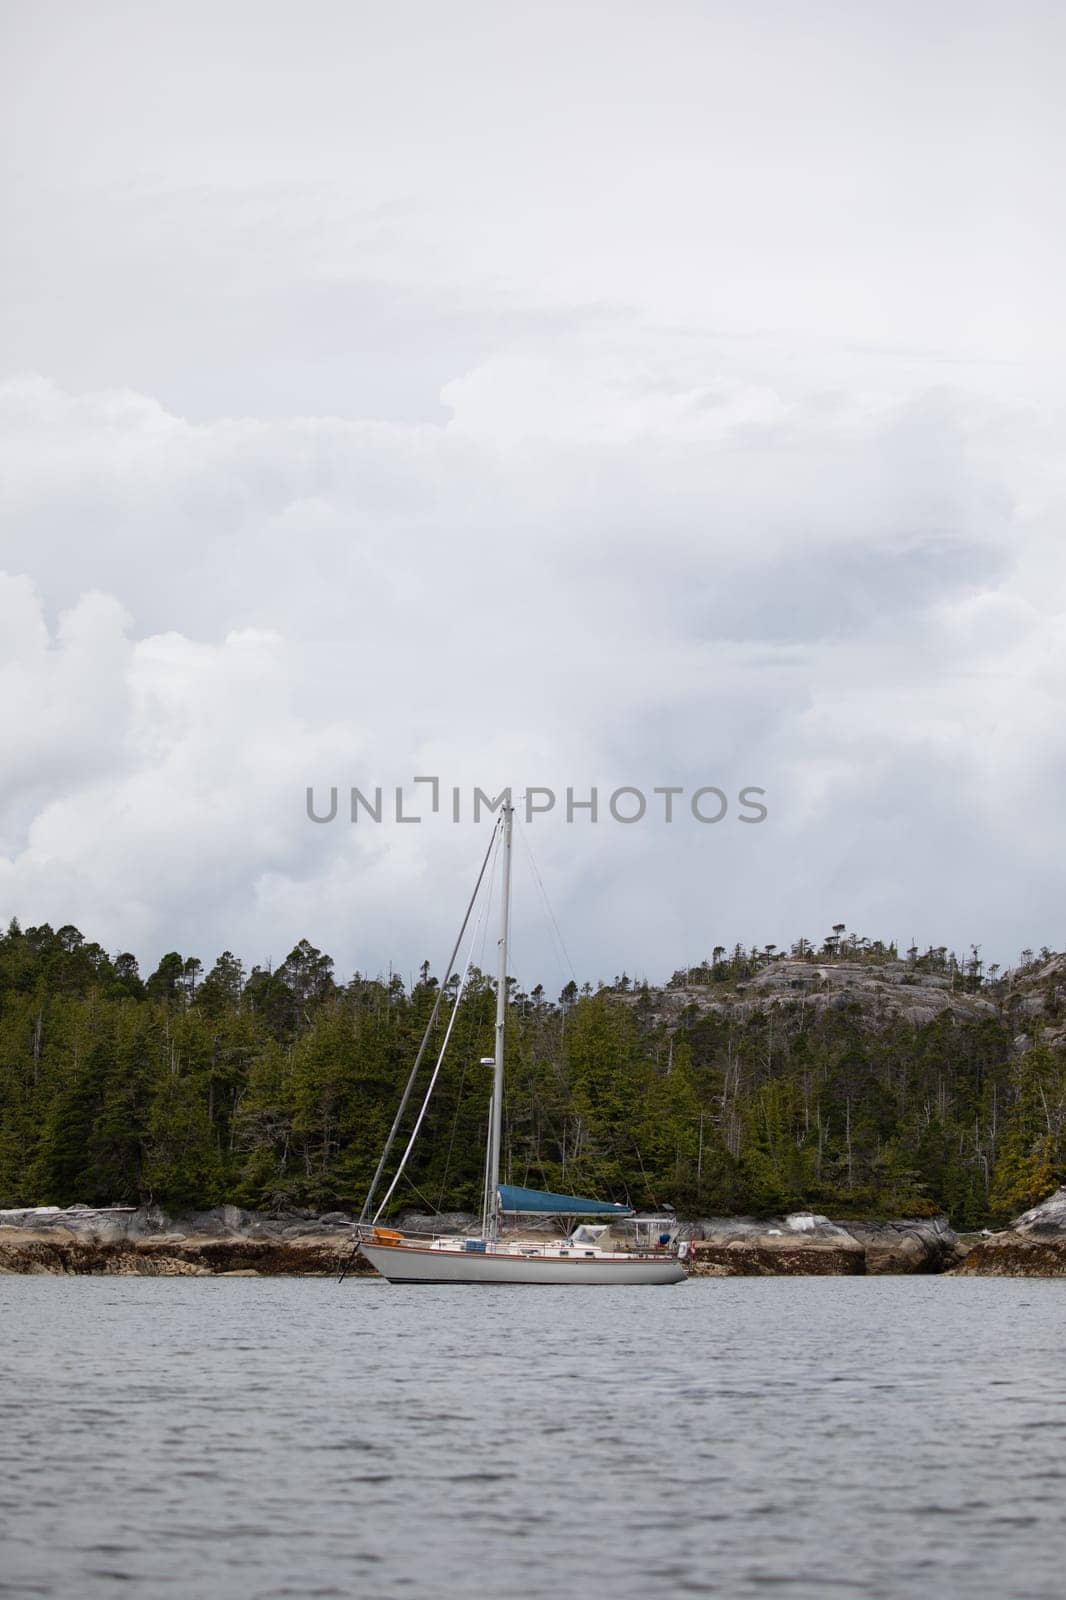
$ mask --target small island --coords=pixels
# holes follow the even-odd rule
[[[1061,1272],[1066,1166],[1066,955],[1026,951],[1008,971],[939,948],[899,950],[837,928],[818,943],[724,949],[657,986],[620,974],[608,983],[567,984],[556,997],[511,983],[504,1161],[510,1179],[551,1189],[590,1188],[644,1210],[674,1209],[694,1274],[935,1272],[1049,1274]],[[111,956],[73,927],[9,925],[0,944],[0,1271],[336,1272],[350,1251],[350,1226],[418,1041],[438,994],[458,981],[424,966],[410,987],[395,976],[338,978],[331,957],[303,940],[275,970],[251,969],[226,951],[206,970],[198,958],[171,951],[146,978],[129,952]],[[475,971],[451,1046],[463,1068],[437,1091],[397,1211],[453,1214],[454,1227],[478,1205],[495,986]]]

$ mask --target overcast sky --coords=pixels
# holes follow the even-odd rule
[[[1065,946],[1066,654],[1062,9],[1054,4],[612,3],[19,3],[3,0],[0,414],[0,917],[67,923],[152,967],[165,950],[278,962],[301,935],[334,954],[340,974],[442,963],[481,850],[478,831],[438,813],[418,827],[345,821],[344,792],[438,773],[444,786],[598,788],[719,785],[732,803],[719,825],[653,813],[634,826],[542,816],[525,829],[579,978],[664,977],[724,944],[819,938],[837,921],[875,937],[970,946],[1007,965],[1024,945]],[[514,967],[524,981],[567,981],[519,848]],[[305,815],[305,788],[342,789],[341,817],[318,827]],[[767,821],[742,825],[732,799],[745,784],[766,789]]]

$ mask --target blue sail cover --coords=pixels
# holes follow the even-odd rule
[[[502,1211],[517,1213],[618,1216],[629,1216],[633,1214],[632,1208],[619,1204],[501,1184],[498,1189]]]

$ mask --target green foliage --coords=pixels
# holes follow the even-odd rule
[[[1026,1054],[1016,1069],[1013,1100],[993,1176],[991,1206],[1001,1219],[1032,1207],[1051,1194],[1066,1177],[1066,1142],[1063,1138],[1063,1108],[1066,1101],[1066,1063],[1041,1045]]]
[[[946,1012],[924,1027],[796,1000],[738,1014],[691,1004],[668,1029],[650,990],[622,975],[610,989],[568,984],[554,1004],[540,987],[510,994],[503,1162],[506,1180],[538,1187],[585,1190],[641,1206],[671,1203],[682,1213],[775,1212],[808,1206],[842,1215],[949,1213],[958,1226],[977,1227],[1036,1203],[1066,1177],[1066,1058],[1039,1043],[1018,1061],[1007,1016],[962,1023]],[[277,969],[246,972],[232,952],[223,952],[204,977],[199,959],[171,951],[145,981],[128,951],[111,958],[72,927],[22,929],[14,922],[0,939],[0,1204],[134,1201],[198,1207],[229,1200],[258,1207],[354,1205],[365,1194],[440,983],[425,966],[411,991],[396,978],[337,981],[329,956],[302,940]],[[480,1197],[495,1006],[494,984],[474,970],[454,1028],[450,1053],[395,1206],[477,1207]],[[678,975],[677,984],[720,991],[773,959],[772,949],[716,948],[711,962]],[[794,959],[886,960],[892,949],[836,930],[819,947],[800,939]],[[447,1023],[457,980],[449,976],[422,1080],[428,1077]],[[918,969],[950,974],[954,958],[935,950],[907,955]],[[977,983],[976,953],[958,981]]]

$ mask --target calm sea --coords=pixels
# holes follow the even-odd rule
[[[0,1278],[0,1594],[6,1596],[293,1597],[518,1597],[522,1600],[781,1595],[1059,1600],[1066,1589],[1066,1399],[1063,1360],[1066,1281],[899,1279],[702,1280],[674,1288],[393,1288],[373,1280]]]

